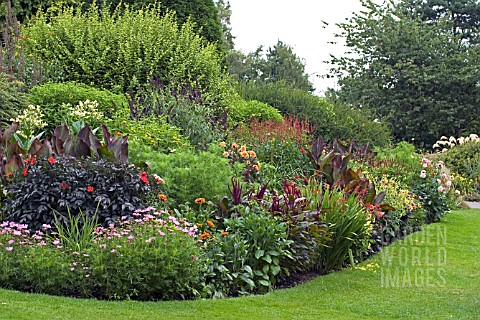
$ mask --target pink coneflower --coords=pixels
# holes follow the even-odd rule
[[[6,247],[7,252],[8,251],[12,251],[13,249],[13,247]]]

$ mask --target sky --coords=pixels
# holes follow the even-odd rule
[[[341,55],[346,49],[342,40],[334,37],[335,33],[340,31],[334,24],[342,22],[347,18],[352,16],[352,12],[358,12],[362,7],[359,0],[296,0],[292,1],[282,0],[229,0],[232,12],[231,20],[232,34],[236,37],[234,41],[236,49],[246,53],[252,52],[262,44],[265,50],[276,44],[279,40],[293,47],[294,53],[302,59],[306,66],[306,71],[316,90],[316,94],[321,95],[328,87],[335,87],[335,79],[322,79],[317,76],[328,73],[329,66],[324,61],[329,59],[330,54]],[[322,21],[328,22],[328,26],[323,25]],[[337,44],[327,44],[335,40]]]

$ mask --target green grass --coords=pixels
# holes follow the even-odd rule
[[[263,296],[252,296],[234,299],[163,302],[112,302],[76,299],[22,293],[0,289],[0,319],[198,319],[371,319],[480,319],[480,236],[478,230],[480,226],[480,210],[457,210],[447,215],[442,223],[430,225],[422,231],[396,243],[380,254],[360,265],[354,270],[346,270],[320,277],[303,285],[290,289],[278,290]],[[399,271],[398,281],[385,280],[385,276]]]

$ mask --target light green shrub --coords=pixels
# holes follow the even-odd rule
[[[21,82],[17,81],[12,77],[4,73],[0,73],[0,125],[5,126],[9,123],[11,118],[15,118],[18,114],[22,110],[26,107],[28,103],[26,94],[22,91],[23,85]]]
[[[154,151],[150,148],[144,146],[137,148],[132,144],[130,156],[131,162],[137,163],[144,161],[150,165],[152,170],[164,179],[169,202],[176,206],[185,203],[193,203],[196,198],[204,198],[207,200],[216,201],[228,193],[228,186],[233,173],[231,168],[228,164],[227,159],[219,155],[208,152],[202,152],[196,153],[192,150],[178,150],[170,154],[166,154]]]
[[[221,59],[215,45],[206,43],[195,31],[194,23],[188,22],[179,28],[173,13],[162,14],[159,5],[147,9],[135,11],[130,9],[116,10],[111,14],[107,7],[100,10],[94,5],[85,13],[69,8],[56,15],[50,16],[39,13],[23,31],[26,36],[25,49],[28,53],[38,57],[56,71],[52,71],[46,76],[54,82],[76,81],[119,92],[134,90],[154,77],[158,77],[166,83],[174,86],[179,83],[196,84],[202,89],[209,88],[208,99],[221,104],[233,93],[229,88],[228,78],[222,71]]]
[[[248,122],[254,118],[260,121],[265,121],[269,120],[278,121],[282,121],[283,117],[279,111],[265,103],[255,100],[246,101],[241,99],[233,102],[228,111],[228,120],[231,125]]]

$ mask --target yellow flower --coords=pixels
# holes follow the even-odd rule
[[[226,151],[223,153],[224,157],[228,157],[229,155],[230,154]]]
[[[219,146],[224,147],[226,146],[226,143],[223,141],[219,143]]]

